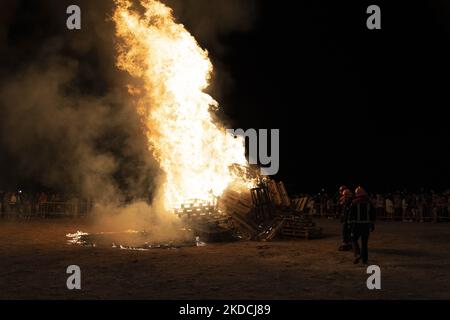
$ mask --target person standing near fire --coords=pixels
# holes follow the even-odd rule
[[[374,225],[376,213],[374,206],[370,201],[367,192],[360,185],[355,191],[355,197],[350,207],[349,216],[349,222],[351,229],[351,235],[354,254],[354,264],[359,263],[361,259],[363,264],[368,264],[368,243],[370,232],[375,231],[375,225]],[[361,239],[361,247],[359,244],[359,239]]]
[[[381,194],[377,194],[376,197],[375,202],[376,210],[376,214],[378,218],[382,218],[385,217],[386,212],[385,203],[385,199]]]
[[[338,203],[341,220],[342,228],[342,243],[340,247],[339,246],[339,251],[349,251],[352,249],[351,232],[348,222],[349,213],[351,202],[352,202],[353,194],[350,189],[345,186],[341,186],[339,189],[339,195],[340,195]]]
[[[389,195],[386,199],[386,219],[393,220],[394,220],[395,211],[392,199],[390,198],[393,198]]]

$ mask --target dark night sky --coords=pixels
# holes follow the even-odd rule
[[[281,128],[281,160],[279,176],[295,191],[315,191],[323,187],[333,189],[342,184],[364,184],[369,190],[428,187],[438,189],[447,188],[449,179],[449,128],[446,110],[448,103],[450,64],[450,7],[444,0],[424,1],[283,1],[259,0],[251,31],[236,31],[220,37],[221,47],[208,47],[213,60],[220,63],[216,78],[221,78],[223,69],[231,79],[219,97],[224,112],[236,128]],[[55,22],[47,16],[49,27],[30,33],[29,46],[24,45],[30,26],[30,12],[19,12],[17,19],[25,23],[9,34],[9,47],[31,48],[34,42],[53,35]],[[371,31],[366,28],[366,7],[371,4],[379,4],[382,11],[382,30]],[[100,82],[93,84],[81,77],[78,81],[82,87],[101,86],[95,90],[104,90]],[[199,33],[198,38],[202,45],[208,46]],[[194,21],[183,22],[189,27]],[[85,57],[80,62],[93,60]]]
[[[285,6],[275,6],[272,1],[261,1],[262,13],[255,33],[235,36],[229,40],[234,50],[229,54],[229,62],[237,84],[228,104],[230,116],[239,120],[243,127],[268,128],[280,128],[282,136],[280,178],[302,190],[336,187],[341,184],[364,184],[369,189],[419,188],[423,186],[434,188],[447,188],[449,179],[449,128],[447,114],[450,66],[450,40],[449,27],[450,7],[443,1],[402,1],[378,2],[382,11],[382,30],[371,31],[366,28],[366,9],[372,2],[313,1],[287,2]]]

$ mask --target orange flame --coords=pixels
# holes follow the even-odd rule
[[[156,0],[140,0],[141,5],[145,9],[143,14],[133,11],[130,0],[115,0],[116,8],[113,17],[116,27],[116,35],[119,41],[118,49],[117,66],[142,82],[142,88],[132,90],[142,94],[137,107],[144,119],[150,148],[166,175],[162,188],[165,209],[170,210],[194,199],[209,201],[222,194],[227,187],[240,179],[230,168],[235,163],[246,167],[245,148],[242,138],[235,138],[211,118],[211,108],[218,108],[218,103],[204,91],[208,86],[213,67],[206,50],[202,49],[194,38],[183,25],[176,22],[169,7]]]

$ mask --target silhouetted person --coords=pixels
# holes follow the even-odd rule
[[[343,251],[348,251],[352,249],[351,230],[348,222],[349,214],[350,207],[352,202],[353,194],[350,189],[344,186],[339,188],[340,197],[338,202],[342,226],[342,243],[338,250]]]
[[[376,212],[374,206],[370,201],[367,193],[362,187],[358,187],[355,191],[355,198],[352,202],[349,215],[349,223],[351,227],[351,235],[355,258],[353,263],[357,264],[361,259],[364,264],[368,264],[368,246],[369,234],[374,231],[375,227],[374,225]],[[361,246],[358,244],[361,238]]]
[[[393,196],[394,214],[394,219],[398,221],[399,219],[401,222],[403,214],[402,209],[402,199],[399,193],[395,193]]]

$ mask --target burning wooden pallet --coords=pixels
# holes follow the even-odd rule
[[[220,199],[219,204],[219,208],[224,211],[227,215],[231,217],[234,223],[241,231],[241,232],[245,234],[246,238],[253,239],[260,231],[258,225],[255,220],[253,216],[253,205],[251,196],[249,192],[241,192],[241,193],[231,190],[227,190],[224,194]]]
[[[174,209],[174,213],[183,219],[204,219],[219,218],[224,216],[218,208],[216,204],[208,202],[193,200],[193,201],[182,204],[180,208]]]
[[[256,188],[236,191],[231,189],[226,190],[222,196],[213,203],[204,202],[197,200],[185,204],[173,211],[194,229],[199,232],[203,230],[210,237],[228,232],[233,232],[241,238],[265,241],[269,241],[277,237],[313,239],[322,238],[322,229],[316,226],[310,217],[298,211],[304,211],[308,198],[297,201],[291,201],[282,182],[277,183],[267,178]]]
[[[218,208],[217,203],[208,202],[197,200],[193,200],[183,204],[180,208],[174,209],[174,213],[178,215],[188,228],[195,232],[195,235],[209,242],[232,241],[235,237],[231,217]]]

